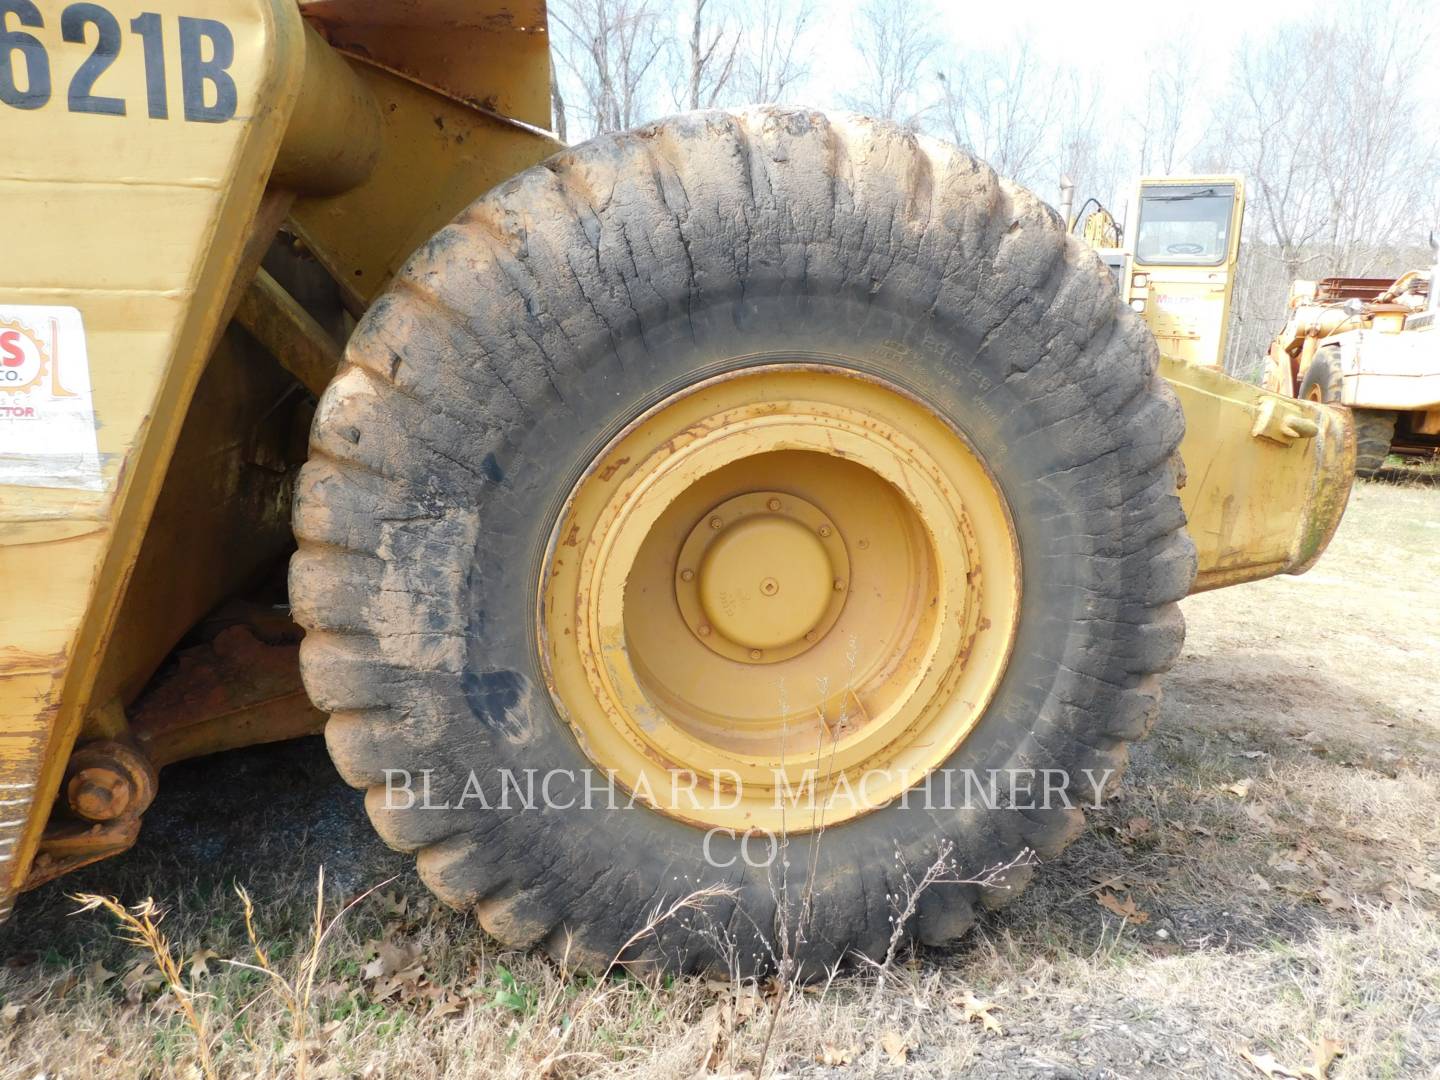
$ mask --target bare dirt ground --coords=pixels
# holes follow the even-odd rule
[[[1440,486],[1361,482],[1333,547],[1307,577],[1276,579],[1188,599],[1189,644],[1170,677],[1162,716],[1150,740],[1137,747],[1122,792],[1014,904],[987,919],[957,950],[908,957],[884,978],[854,973],[783,999],[763,1067],[765,1076],[1228,1077],[1440,1077],[1440,510]],[[131,905],[152,895],[169,911],[163,924],[222,1076],[679,1076],[756,1074],[774,1001],[763,988],[683,980],[650,986],[631,978],[571,979],[540,957],[499,951],[467,918],[433,904],[408,863],[375,841],[356,795],[340,783],[317,740],[220,756],[169,769],[134,851],[25,896],[0,934],[0,1076],[200,1076],[196,1037],[155,965],[99,910],[76,914],[72,893],[103,890]],[[329,911],[393,876],[342,918],[303,977],[311,944],[316,872],[324,864]],[[255,934],[276,977],[224,961],[258,962],[248,942],[237,882],[255,899]]]

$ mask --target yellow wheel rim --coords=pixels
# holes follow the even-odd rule
[[[755,368],[700,383],[662,402],[611,441],[574,486],[546,550],[537,618],[542,662],[555,705],[592,761],[639,804],[708,827],[798,832],[836,823],[894,800],[951,756],[982,716],[1005,670],[1019,613],[1020,565],[1013,523],[999,487],[965,437],[897,387],[839,368],[810,364]]]

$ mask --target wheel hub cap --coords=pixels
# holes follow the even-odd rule
[[[698,641],[714,653],[744,663],[773,663],[793,657],[815,645],[832,628],[844,607],[850,563],[843,539],[827,516],[809,501],[788,492],[768,491],[743,494],[712,507],[691,530],[680,550],[675,577],[676,601],[685,624]]]
[[[591,759],[643,803],[672,816],[706,826],[798,832],[843,820],[896,798],[949,758],[982,716],[1005,670],[1017,623],[1020,581],[1018,545],[1001,490],[965,437],[897,387],[834,366],[789,364],[723,375],[665,399],[611,441],[575,485],[552,534],[542,572],[537,618],[542,665],[557,709]]]

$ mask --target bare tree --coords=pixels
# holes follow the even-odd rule
[[[1132,120],[1142,135],[1138,156],[1139,169],[1144,173],[1174,174],[1187,154],[1184,148],[1186,132],[1193,130],[1199,101],[1200,72],[1195,52],[1185,40],[1171,39],[1153,51],[1142,114]]]
[[[1062,174],[1073,179],[1079,205],[1091,196],[1111,206],[1127,169],[1127,157],[1115,136],[1098,82],[1074,69],[1042,58],[1032,37],[1022,34],[1001,46],[970,49],[959,53],[952,69],[938,73],[941,95],[934,121],[936,131],[986,161],[1000,174],[1051,197]]]
[[[561,86],[557,59],[552,54],[550,74],[550,83],[552,122],[552,127],[557,137],[561,143],[568,143],[568,129],[566,105]]]
[[[954,72],[940,72],[940,112],[947,135],[959,145],[984,160],[1001,175],[1029,184],[1044,166],[1045,142],[1050,125],[1049,96],[1041,92],[1040,81],[1044,78],[1029,37],[1021,37],[1001,53],[993,50],[969,50],[961,55]]]
[[[1021,36],[1002,50],[966,50],[953,71],[939,73],[942,92],[941,109],[946,134],[956,143],[987,162],[1002,175],[1033,186],[1043,179],[1055,180],[1059,173],[1046,177],[1051,164],[1047,159],[1047,141],[1053,133],[1058,103],[1051,92],[1050,75],[1042,67],[1029,36]]]
[[[932,10],[921,0],[865,0],[856,13],[855,36],[862,63],[857,92],[846,99],[850,107],[876,117],[915,127],[929,106],[918,98],[926,70],[940,42],[929,29],[934,20]]]
[[[680,103],[691,110],[714,107],[726,91],[735,73],[740,41],[740,31],[731,28],[723,14],[717,12],[714,0],[690,0],[688,48],[685,92]]]
[[[808,66],[801,45],[815,12],[813,0],[753,0],[749,8],[749,18],[743,33],[742,51],[738,68],[737,89],[741,98],[754,103],[782,101],[808,74]]]
[[[1118,216],[1125,193],[1132,181],[1132,162],[1128,148],[1122,140],[1116,138],[1111,118],[1112,113],[1097,82],[1075,70],[1064,70],[1053,76],[1052,95],[1059,106],[1058,115],[1053,122],[1052,144],[1047,154],[1044,180],[1035,182],[1044,195],[1060,176],[1069,176],[1074,184],[1078,205],[1092,197]]]
[[[664,0],[557,0],[549,9],[550,20],[561,32],[553,36],[554,51],[560,65],[562,78],[568,77],[577,91],[574,118],[585,121],[590,133],[622,130],[642,122],[649,114],[656,65],[666,44],[663,35]]]
[[[1434,177],[1440,169],[1440,142],[1424,104],[1422,77],[1432,42],[1399,6],[1379,0],[1280,27],[1265,39],[1246,42],[1236,58],[1234,84],[1213,128],[1217,135],[1203,157],[1207,168],[1243,173],[1248,186],[1247,237],[1228,364],[1232,370],[1248,370],[1285,317],[1285,298],[1292,279],[1340,274],[1392,274],[1408,267],[1393,264],[1397,252],[1423,238],[1434,199]]]

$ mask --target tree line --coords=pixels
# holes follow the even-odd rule
[[[814,0],[552,0],[549,8],[555,63],[551,89],[556,131],[567,142],[630,127],[678,110],[776,101],[855,110],[955,142],[1053,203],[1062,175],[1074,181],[1077,207],[1091,195],[1120,216],[1136,175],[1239,172],[1247,181],[1247,214],[1227,368],[1256,378],[1268,339],[1283,322],[1290,281],[1334,275],[1391,276],[1429,262],[1424,239],[1440,222],[1440,115],[1425,76],[1437,39],[1414,9],[1392,0],[1352,0],[1310,9],[1303,17],[1242,40],[1218,88],[1184,36],[1136,55],[1103,58],[1127,72],[1125,100],[1112,100],[1091,65],[1056,61],[1028,34],[951,37],[944,9],[926,0],[862,0],[846,12],[854,55],[819,55],[820,21],[838,17],[829,6]],[[851,64],[837,93],[819,91],[816,64]]]

